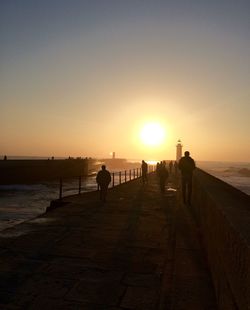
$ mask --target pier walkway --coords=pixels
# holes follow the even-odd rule
[[[140,178],[111,189],[108,194],[108,201],[104,204],[99,202],[97,192],[88,193],[63,199],[64,205],[41,216],[0,233],[0,309],[68,309],[144,309],[182,309],[189,310],[216,309],[214,292],[206,262],[199,240],[199,234],[187,208],[179,203],[178,192],[170,190],[164,194],[160,193],[155,175],[151,174],[147,185],[142,186]]]

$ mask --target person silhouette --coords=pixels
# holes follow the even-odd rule
[[[166,163],[167,162],[163,161],[159,164],[158,169],[158,174],[159,180],[160,190],[163,194],[165,191],[165,187],[166,181],[169,176],[169,175],[168,171],[166,167]]]
[[[148,165],[143,159],[142,161],[141,169],[142,173],[142,182],[144,185],[147,181]]]
[[[174,171],[175,177],[177,177],[178,171],[178,164],[175,160],[174,165]]]
[[[196,167],[195,162],[190,156],[190,155],[189,151],[185,151],[184,156],[180,160],[178,166],[181,172],[182,186],[182,192],[183,202],[186,203],[186,197],[189,205],[191,203],[192,187],[192,180],[193,172]]]
[[[98,185],[98,188],[100,188],[100,200],[104,202],[106,202],[106,198],[109,184],[111,181],[111,175],[109,171],[107,170],[105,165],[103,165],[102,164],[101,169],[98,173],[96,177],[96,181]]]
[[[169,174],[172,175],[173,166],[173,162],[172,159],[169,163]]]

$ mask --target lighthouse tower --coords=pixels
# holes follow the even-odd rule
[[[178,162],[182,156],[182,147],[181,140],[178,140],[176,147],[176,161]]]

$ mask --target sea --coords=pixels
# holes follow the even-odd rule
[[[216,162],[202,161],[196,163],[198,167],[212,175],[225,182],[231,185],[245,193],[250,195],[250,162]]]
[[[0,185],[0,231],[1,231],[38,216],[44,213],[52,200],[59,198],[59,181],[53,181],[36,184],[24,184]],[[208,162],[202,161],[196,163],[198,167],[229,184],[237,188],[250,196],[250,163],[236,162]],[[63,183],[63,196],[67,196],[77,194],[79,190],[79,183],[78,179],[66,179]],[[82,179],[81,192],[93,191],[97,189],[95,178],[96,178],[96,173],[94,172],[90,175]],[[119,184],[119,173],[114,171],[115,173],[115,184]],[[124,180],[124,176],[122,176],[122,183]],[[39,160],[44,158],[35,158]]]

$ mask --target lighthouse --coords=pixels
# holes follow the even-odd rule
[[[176,161],[178,162],[182,156],[182,146],[180,138],[177,142],[176,149]]]

